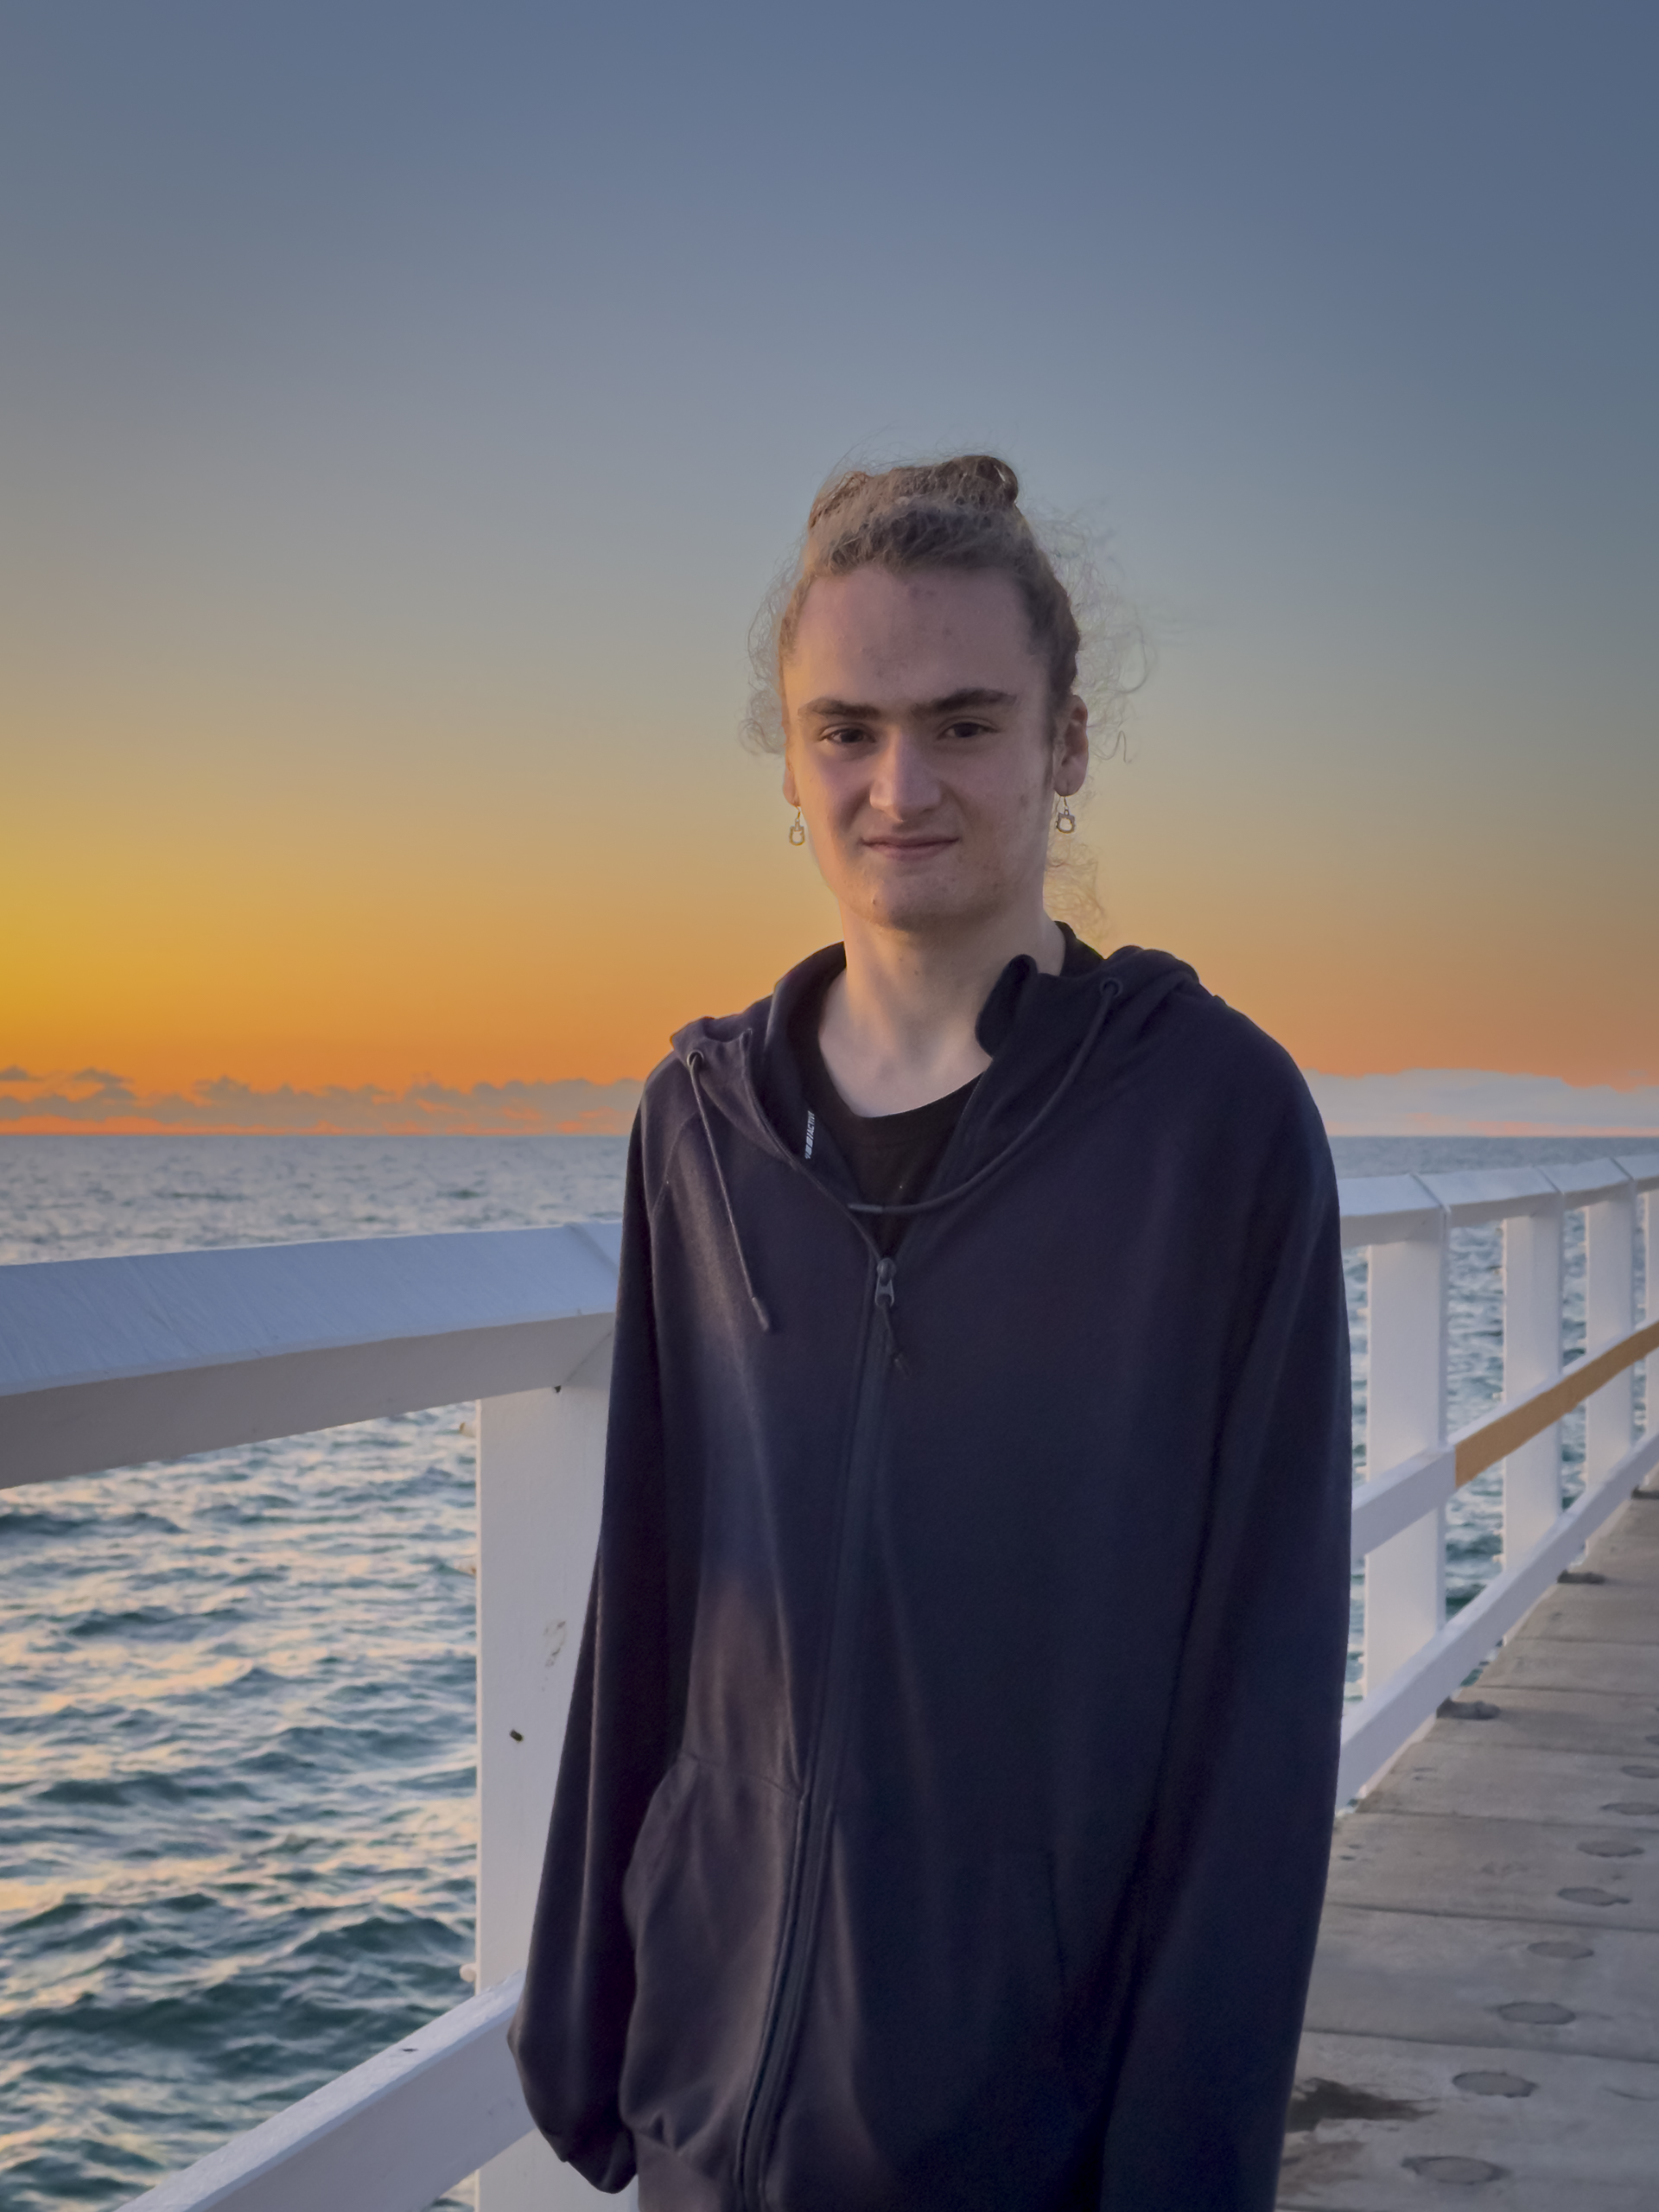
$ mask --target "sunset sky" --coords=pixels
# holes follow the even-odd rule
[[[644,1074],[681,1020],[752,999],[836,925],[807,857],[788,847],[776,767],[741,748],[747,624],[821,478],[844,457],[987,448],[1013,459],[1033,500],[1099,533],[1157,646],[1123,760],[1097,768],[1083,827],[1098,863],[1102,941],[1164,944],[1320,1071],[1478,1068],[1627,1088],[1659,1083],[1659,409],[1655,408],[1657,15],[1647,0],[1281,4],[623,5],[12,0],[0,48],[0,1096],[86,1097],[117,1075],[135,1100],[224,1077],[256,1090],[612,1082]]]

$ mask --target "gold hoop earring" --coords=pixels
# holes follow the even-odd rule
[[[1077,828],[1077,819],[1070,807],[1068,799],[1062,797],[1055,816],[1053,826],[1058,832],[1063,835],[1071,835]]]
[[[788,830],[788,839],[791,845],[798,847],[806,842],[807,834],[801,813],[798,807],[794,820]]]

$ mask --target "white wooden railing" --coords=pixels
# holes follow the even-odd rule
[[[558,2212],[600,2200],[531,2133],[503,2037],[525,1949],[597,1525],[618,1232],[613,1223],[567,1228],[334,1242],[0,1268],[0,1487],[147,1463],[476,1397],[479,1407],[479,1815],[477,1996],[135,2201],[143,2212],[413,2212],[477,2171],[480,2212]],[[1635,1435],[1633,1367],[1659,1344],[1659,1154],[1560,1168],[1348,1180],[1341,1185],[1344,1244],[1369,1250],[1366,1479],[1355,1492],[1354,1559],[1365,1564],[1364,1689],[1343,1732],[1342,1796],[1373,1780],[1659,1461],[1659,1389],[1649,1388],[1645,1434]],[[1459,1435],[1446,1434],[1448,1232],[1497,1222],[1503,1233],[1504,1402]],[[1446,1507],[1458,1486],[1503,1464],[1503,1569],[1454,1619],[1446,1619]],[[1579,1207],[1586,1213],[1586,1353],[1562,1370],[1564,1218]],[[1559,1422],[1586,1402],[1584,1488],[1562,1510]],[[1633,1262],[1638,1205],[1645,1211],[1648,1322],[1636,1326]]]
[[[1341,1185],[1344,1244],[1369,1249],[1366,1480],[1355,1491],[1353,1559],[1365,1566],[1363,1697],[1344,1722],[1338,1795],[1344,1801],[1369,1785],[1517,1622],[1600,1525],[1659,1463],[1659,1395],[1649,1382],[1645,1434],[1635,1433],[1634,1367],[1659,1344],[1659,1154],[1554,1167],[1345,1180]],[[1503,1244],[1503,1401],[1457,1435],[1447,1435],[1448,1240],[1452,1229],[1501,1224]],[[1446,1506],[1457,1489],[1502,1465],[1502,1571],[1449,1622],[1446,1606]],[[1565,1217],[1574,1208],[1585,1212],[1585,1353],[1563,1371]],[[1569,1508],[1562,1509],[1560,1420],[1579,1403],[1586,1407],[1583,1487]],[[1648,1323],[1635,1325],[1635,1241],[1638,1203],[1645,1211]]]
[[[614,1222],[570,1227],[332,1242],[0,1267],[0,1487],[153,1462],[471,1398],[479,1399],[477,1996],[135,2201],[149,2212],[414,2212],[476,2171],[480,2212],[561,2212],[609,2202],[559,2163],[531,2129],[504,2037],[524,1960],[596,1536],[620,1229]]]

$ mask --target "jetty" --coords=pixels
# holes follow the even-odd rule
[[[1338,1824],[1279,2193],[1287,2212],[1389,2212],[1444,2197],[1531,2212],[1649,2212],[1659,2203],[1659,1487],[1637,1492],[1527,1617],[1479,1676]]]
[[[1363,1568],[1363,1675],[1345,1723],[1329,1890],[1281,2183],[1285,2212],[1391,2212],[1395,2206],[1478,2201],[1508,2212],[1654,2212],[1659,2177],[1659,1153],[1558,1167],[1351,1179],[1341,1185],[1344,1243],[1365,1256],[1363,1479],[1355,1491],[1353,1559]],[[532,2134],[505,2043],[524,1955],[597,1529],[619,1239],[617,1224],[353,1240],[0,1267],[0,1487],[143,1465],[163,1488],[168,1464],[190,1455],[469,1399],[479,1401],[477,1992],[424,2028],[132,2201],[134,2212],[416,2212],[474,2174],[479,2212],[569,2212],[601,2201]],[[1447,1432],[1450,1236],[1496,1225],[1503,1234],[1503,1399],[1459,1432]],[[1446,1508],[1459,1489],[1485,1476],[1502,1485],[1502,1563],[1476,1599],[1447,1611]],[[1583,1350],[1567,1358],[1567,1222],[1583,1220]],[[1560,1423],[1583,1407],[1584,1453],[1575,1494],[1564,1499]],[[1645,1254],[1646,1319],[1637,1319],[1637,1254]],[[1645,1359],[1649,1382],[1640,1426],[1634,1377]]]

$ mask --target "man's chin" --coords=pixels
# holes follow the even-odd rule
[[[971,929],[986,919],[988,902],[948,886],[917,886],[884,887],[883,894],[873,898],[862,907],[867,919],[874,926],[919,936],[948,936],[957,931]]]

